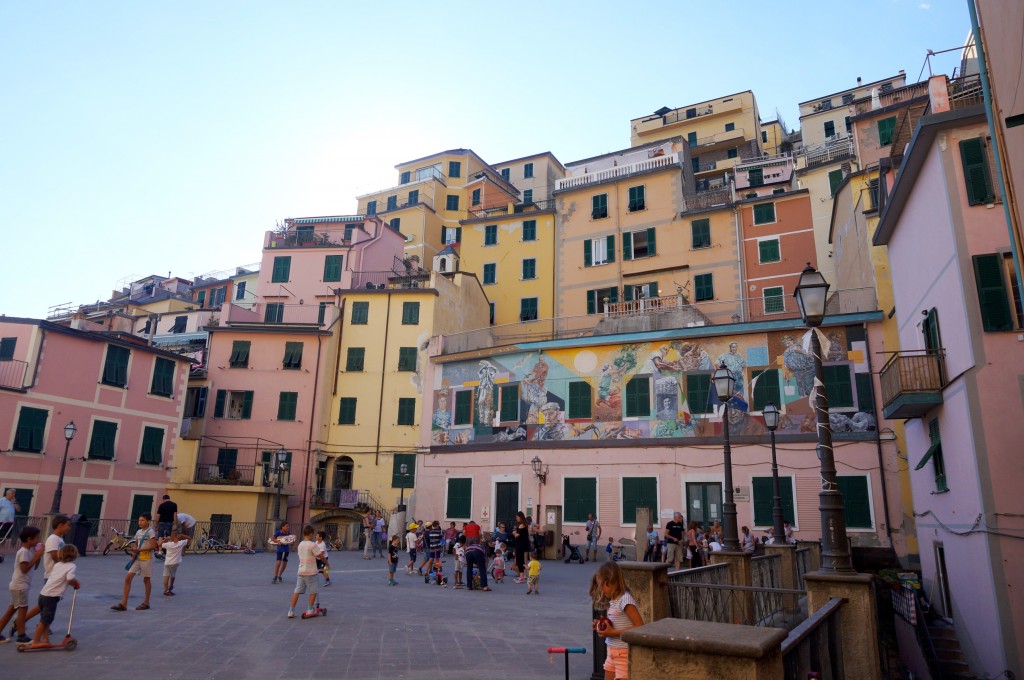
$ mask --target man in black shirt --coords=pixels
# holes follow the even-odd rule
[[[168,537],[170,536],[177,511],[177,506],[166,493],[163,497],[163,502],[157,507],[157,529],[158,537]]]
[[[686,527],[680,512],[674,513],[673,520],[667,523],[665,529],[665,535],[669,559],[673,561],[674,569],[679,570],[682,562],[685,558],[686,544]]]

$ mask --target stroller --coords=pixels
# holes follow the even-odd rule
[[[582,565],[585,561],[577,546],[571,544],[570,541],[569,535],[563,534],[562,547],[562,553],[565,563],[570,563],[574,560],[578,561]]]
[[[9,541],[13,545],[15,544],[14,533],[15,523],[13,522],[0,524],[0,547],[3,547],[5,543]],[[4,556],[0,553],[0,563],[4,562]]]

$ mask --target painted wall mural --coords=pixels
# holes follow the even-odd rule
[[[803,349],[799,330],[745,335],[520,352],[442,365],[435,390],[432,441],[435,446],[493,442],[625,439],[720,436],[723,407],[709,381],[714,367],[724,364],[736,381],[729,412],[731,434],[764,434],[759,408],[773,400],[784,414],[778,433],[813,433],[816,425],[809,400],[814,378],[814,359]],[[875,430],[873,397],[862,326],[826,329],[825,381],[830,398],[830,418],[835,434]]]

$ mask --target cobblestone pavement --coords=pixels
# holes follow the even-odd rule
[[[78,560],[79,595],[71,634],[78,640],[78,650],[18,653],[14,644],[0,645],[0,668],[4,677],[127,678],[445,678],[564,678],[564,657],[548,658],[548,646],[583,646],[588,654],[570,656],[571,678],[589,678],[593,665],[588,586],[595,566],[543,561],[540,596],[526,595],[526,586],[514,584],[510,577],[487,593],[424,585],[422,577],[405,575],[400,562],[397,587],[387,587],[385,559],[363,561],[361,552],[331,553],[333,586],[321,588],[320,601],[328,610],[327,616],[309,620],[286,618],[298,563],[293,554],[283,584],[272,584],[273,553],[186,555],[178,573],[175,597],[162,596],[162,563],[156,563],[150,611],[137,611],[133,608],[142,601],[142,581],[136,577],[126,613],[108,609],[120,598],[126,557],[93,555]],[[70,607],[70,592],[59,608],[51,639],[63,639]],[[9,583],[13,558],[0,565],[0,583]],[[35,603],[42,580],[41,570],[35,574],[29,600]],[[449,577],[454,561],[450,556],[444,566]]]

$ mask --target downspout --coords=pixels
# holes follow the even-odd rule
[[[339,300],[337,305],[339,309],[338,329],[339,333],[339,337],[337,345],[337,352],[335,368],[333,380],[333,385],[332,396],[337,396],[338,392],[338,385],[340,377],[340,369],[342,350],[342,342],[343,338],[340,334],[343,327],[343,323],[345,308],[345,304],[346,300]]]
[[[1024,276],[1022,272],[1021,258],[1017,236],[1012,219],[1010,207],[1010,202],[1015,200],[1011,189],[1006,183],[1002,166],[1001,146],[996,126],[992,102],[992,95],[987,70],[980,25],[974,0],[968,0],[967,4],[969,9],[972,31],[975,36],[975,47],[977,51],[979,69],[983,92],[983,100],[991,138],[994,149],[995,164],[998,180],[1003,193],[1003,209],[1008,231],[1018,289],[1024,291]]]
[[[742,238],[741,219],[736,197],[734,177],[727,174],[727,179],[732,200],[735,230],[735,235],[737,250],[736,259],[738,276],[740,280],[739,287],[742,320],[746,322],[749,318],[748,303],[746,293],[746,279],[744,275],[743,256],[743,250],[744,246]]]
[[[308,481],[310,466],[313,436],[314,423],[316,419],[317,395],[319,394],[318,387],[318,383],[321,360],[322,342],[321,337],[318,333],[317,338],[318,346],[316,368],[314,376],[314,386],[313,393],[314,397],[311,402],[311,407],[309,427],[307,441],[307,457],[303,483],[302,518],[302,524],[305,525],[306,521]]]
[[[875,440],[877,452],[880,475],[886,531],[886,535],[891,549],[893,546],[888,495],[886,481],[883,453],[880,434],[880,411],[878,402],[873,398],[874,406],[874,416],[876,421],[875,432]],[[865,327],[865,353],[867,358],[868,374],[872,376],[870,343],[869,336]]]
[[[392,295],[389,291],[388,295],[387,309],[385,321],[385,329],[381,376],[379,398],[378,421],[375,450],[375,466],[379,465],[380,443],[382,422],[383,400],[383,395],[387,356],[388,334],[390,319],[390,308]]]

